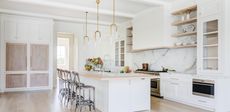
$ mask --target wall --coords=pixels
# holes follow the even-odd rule
[[[150,70],[162,70],[162,66],[165,67],[176,70],[177,72],[190,73],[196,73],[196,49],[192,48],[188,48],[190,49],[170,49],[154,50],[137,53],[134,53],[132,59],[133,57],[133,66],[134,70],[138,68],[141,68],[141,64],[144,63],[149,63],[149,66]]]
[[[196,50],[195,48],[186,48],[182,49],[169,49],[153,50],[142,52],[129,54],[129,52],[126,56],[127,66],[131,66],[133,70],[140,68],[142,63],[149,63],[150,65],[150,70],[161,70],[161,66],[162,66],[177,70],[177,72],[190,73],[196,73],[196,59],[197,55]],[[172,33],[174,29],[171,27],[171,23],[173,20],[171,13],[172,11],[177,10],[184,7],[190,6],[195,4],[197,2],[194,0],[181,0],[177,1],[171,5],[166,5],[164,11],[165,9],[164,20],[164,26],[165,33],[162,38],[166,38],[164,42],[165,42],[165,45],[171,45],[176,42],[178,41],[182,42],[187,41],[191,41],[191,38],[187,38],[175,39],[170,38]]]
[[[87,58],[97,57],[101,57],[103,59],[105,56],[110,58],[112,61],[113,46],[109,30],[109,26],[100,26],[100,30],[102,35],[101,39],[97,39],[97,41],[95,41],[94,34],[96,27],[95,25],[88,25],[88,35],[90,39],[91,40],[87,43],[84,43],[84,41],[83,37],[85,33],[85,28],[84,24],[79,23],[65,22],[60,21],[56,21],[55,24],[55,32],[69,32],[74,33],[75,41],[75,59],[74,61],[75,65],[74,70],[80,71],[84,69],[85,62]]]
[[[2,46],[1,48],[2,40],[2,27],[0,27],[0,92],[2,92],[2,72],[1,67],[2,69],[2,64],[1,59],[2,61],[1,57],[2,59],[1,54],[2,50],[1,52],[2,48],[1,50]],[[0,16],[0,26],[2,26],[2,22],[1,15]]]

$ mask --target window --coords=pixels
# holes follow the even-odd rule
[[[66,60],[65,56],[66,50],[65,46],[57,46],[57,64],[60,65],[65,65],[66,63],[65,64]]]

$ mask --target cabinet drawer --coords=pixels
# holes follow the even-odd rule
[[[214,100],[214,99],[202,97],[196,96],[193,98],[194,100],[193,99],[194,103],[195,104],[202,107],[207,108],[214,108],[215,105]]]

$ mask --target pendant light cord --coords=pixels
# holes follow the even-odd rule
[[[86,37],[88,33],[87,28],[88,30],[88,24],[87,26],[88,23],[88,19],[87,21],[88,17],[87,14],[88,16],[88,12],[86,12]]]
[[[97,31],[99,31],[99,6],[100,0],[95,1],[97,2]]]
[[[115,24],[115,0],[113,0],[113,24]]]

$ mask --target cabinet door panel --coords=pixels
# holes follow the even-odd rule
[[[17,38],[20,40],[26,41],[27,39],[28,34],[29,30],[29,24],[27,23],[22,22],[18,22],[17,25]]]
[[[49,66],[49,46],[47,45],[37,45],[33,44],[32,46],[31,44],[31,60],[30,58],[31,64],[31,70],[34,71],[48,71],[49,67],[48,64]]]
[[[198,13],[200,17],[204,17],[219,13],[221,10],[221,2],[218,0],[210,0],[212,1],[208,0],[202,1],[204,0],[198,2],[198,11],[199,11]]]
[[[16,35],[17,29],[17,25],[15,21],[5,21],[4,24],[4,28],[5,32],[4,30],[4,36],[6,40],[15,40],[17,38]]]
[[[27,79],[26,74],[7,74],[6,77],[6,88],[13,88],[26,87],[27,85]]]
[[[131,80],[131,94],[130,92],[131,97],[132,111],[151,110],[150,109],[150,100],[151,102],[150,95],[150,79],[138,79],[134,80]]]
[[[26,71],[27,69],[27,48],[26,44],[19,44],[11,43],[7,43],[6,46],[6,71]]]
[[[221,40],[223,40],[222,27],[221,27],[223,23],[222,22],[222,17],[221,19],[220,15],[213,15],[211,16],[205,17],[198,20],[198,41],[197,39],[198,45],[198,65],[197,63],[198,70],[198,74],[209,73],[220,73],[223,71],[223,67],[222,65],[223,61],[222,54],[222,44]]]
[[[47,86],[49,85],[49,81],[48,78],[49,80],[48,74],[44,74],[41,73],[37,74],[31,74],[30,79],[30,86],[32,87]]]
[[[39,27],[39,34],[38,41],[47,42],[51,41],[50,40],[51,34],[50,33],[51,31],[49,25],[44,24],[40,24]]]
[[[34,42],[35,40],[35,43],[39,36],[39,24],[35,23],[31,23],[30,26],[29,32],[30,30],[29,34],[30,40]]]

